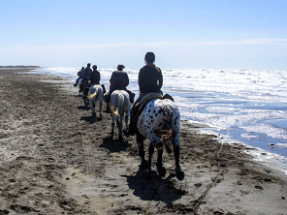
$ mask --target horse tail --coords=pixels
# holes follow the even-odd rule
[[[90,95],[86,98],[91,99],[92,99],[97,96],[97,90],[95,93]]]
[[[167,153],[169,153],[170,154],[173,150],[173,146],[172,141],[173,135],[172,124],[173,110],[170,105],[165,105],[165,106],[161,108],[163,112],[164,116],[163,121],[163,125],[162,129],[158,133],[164,146],[165,146]]]
[[[117,115],[117,116],[121,115],[118,113],[122,113],[123,106],[124,102],[124,96],[122,93],[118,95],[118,101],[117,112],[116,110],[115,112],[113,107],[110,108],[113,115]]]
[[[114,107],[111,107],[110,110],[113,116],[114,115],[119,116],[118,112],[116,111],[114,111]]]

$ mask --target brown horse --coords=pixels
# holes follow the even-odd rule
[[[89,80],[88,79],[84,79],[82,82],[82,84],[80,86],[80,92],[83,92],[82,98],[84,101],[85,106],[88,106],[89,102],[89,100],[87,96],[88,96],[88,89],[85,94],[85,89],[88,85],[89,84]]]

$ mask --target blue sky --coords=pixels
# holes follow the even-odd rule
[[[144,65],[144,54],[148,51],[153,51],[156,56],[156,65],[162,68],[191,68],[214,69],[287,69],[287,0],[162,0],[149,0],[141,1],[123,0],[119,1],[113,0],[100,1],[94,0],[0,0],[0,65],[16,65],[65,66],[84,66],[88,62],[95,64],[100,68],[114,67],[118,64],[123,64],[128,68],[138,68]]]

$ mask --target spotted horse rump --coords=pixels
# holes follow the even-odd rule
[[[175,161],[175,165],[176,175],[179,180],[184,180],[184,173],[181,169],[179,162],[180,147],[179,140],[180,118],[180,114],[178,108],[172,100],[166,99],[154,99],[147,103],[140,115],[139,115],[137,123],[137,129],[136,134],[137,138],[137,142],[139,149],[139,154],[142,159],[142,164],[144,161],[144,156],[145,154],[143,145],[144,139],[148,138],[150,142],[149,150],[149,156],[148,160],[149,168],[151,167],[152,156],[156,147],[158,153],[156,167],[157,165],[157,170],[160,176],[164,177],[166,173],[166,169],[163,167],[162,160],[163,148],[165,148],[168,153],[174,153]]]

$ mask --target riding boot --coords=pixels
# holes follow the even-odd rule
[[[110,113],[111,113],[111,111],[107,102],[106,110],[103,112]]]
[[[132,137],[134,135],[136,130],[137,122],[131,122],[129,128],[129,133]]]
[[[83,83],[82,85],[81,83],[79,92],[83,92]]]
[[[123,133],[124,133],[126,137],[133,136],[134,135],[136,130],[136,126],[137,122],[133,122],[131,121],[128,128],[124,130],[123,129]]]
[[[107,93],[106,92],[106,89],[104,85],[104,84],[101,85],[103,89],[103,94]]]
[[[108,93],[107,92],[104,96],[104,100],[108,105],[108,103],[110,99],[110,94]]]
[[[134,103],[135,93],[132,93],[132,96],[130,98],[130,102],[133,103]]]
[[[84,90],[83,94],[86,96],[88,95],[89,88],[87,86]]]

